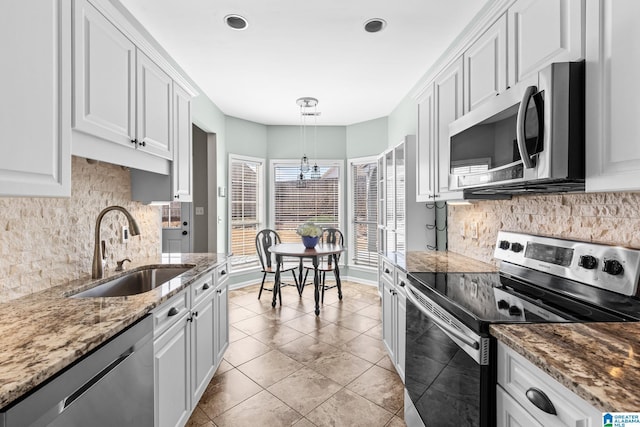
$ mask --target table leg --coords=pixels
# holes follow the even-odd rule
[[[338,263],[338,258],[337,254],[333,254],[334,266],[334,273],[338,290],[339,301],[340,300],[342,300],[341,282],[340,277]]]
[[[319,289],[320,285],[318,269],[318,256],[314,257],[313,256],[314,276],[314,287],[315,309],[315,315],[319,315],[320,310],[319,309]]]
[[[273,292],[272,307],[276,307],[276,299],[279,295],[280,301],[280,305],[282,305],[280,290],[280,275],[282,256],[276,254],[276,265],[277,263],[276,270],[274,280]]]
[[[302,297],[303,289],[304,289],[303,276],[302,272],[303,270],[303,258],[300,258],[299,260],[298,287],[298,292],[300,297]]]

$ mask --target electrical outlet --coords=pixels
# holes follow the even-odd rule
[[[459,229],[459,233],[461,237],[465,237],[465,227],[464,223],[462,224],[461,224]]]
[[[122,236],[121,234],[122,239],[122,243],[128,243],[129,239],[129,231],[128,226],[123,226],[122,229]]]
[[[478,239],[478,226],[477,222],[472,222],[470,225],[470,237],[473,239]]]

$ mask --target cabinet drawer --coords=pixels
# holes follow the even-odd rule
[[[215,281],[216,287],[224,283],[228,280],[229,274],[229,272],[228,263],[226,262],[216,267],[215,274]]]
[[[154,337],[157,337],[169,328],[189,312],[188,289],[182,291],[153,311]]]
[[[204,299],[208,295],[213,293],[214,289],[214,273],[208,273],[194,283],[190,286],[192,299],[192,306],[194,306]]]
[[[390,261],[383,257],[381,260],[382,264],[380,273],[382,277],[389,281],[390,283],[394,283],[395,279],[395,267]]]
[[[544,426],[566,426],[597,425],[601,417],[601,412],[596,409],[520,355],[503,344],[498,342],[498,383],[514,400]],[[533,388],[537,389],[546,395],[555,409],[558,415],[553,415],[543,411],[533,404],[527,397],[526,392]]]

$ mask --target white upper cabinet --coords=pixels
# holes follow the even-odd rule
[[[171,110],[173,93],[171,77],[166,73],[143,53],[138,49],[137,54],[137,127],[136,131],[138,147],[145,151],[167,159],[172,160],[173,147],[172,142],[172,131]]]
[[[136,49],[134,44],[110,23],[105,17],[86,1],[76,1],[74,13],[75,25],[74,43],[75,49],[74,78],[75,87],[74,96],[74,116],[73,127],[77,130],[116,143],[133,148],[135,147],[135,98],[134,94],[136,69],[135,64]]]
[[[500,18],[478,39],[466,50],[463,56],[464,62],[464,95],[465,113],[474,109],[483,102],[498,95],[507,88],[507,19],[505,14]]]
[[[448,187],[450,151],[449,124],[462,116],[463,110],[463,62],[462,57],[453,62],[436,77],[434,82],[435,102],[435,151],[433,156],[436,161],[434,166],[436,190],[435,199],[437,200],[462,198],[462,192],[449,192]]]
[[[192,202],[192,133],[191,110],[191,96],[181,87],[174,83],[173,118],[174,142],[174,146],[172,171],[174,200],[184,202]]]
[[[584,0],[518,0],[508,9],[509,47],[509,77],[508,84],[513,85],[530,75],[535,73],[546,66],[554,62],[573,61],[584,59],[583,44],[583,24]]]
[[[640,104],[638,96],[640,92],[640,57],[638,53],[638,40],[640,40],[640,26],[637,19],[640,15],[640,3],[636,0],[589,0],[587,4],[586,17],[587,21],[586,102],[586,191],[609,191],[636,190],[640,189],[640,145],[638,141],[639,130]]]
[[[433,86],[431,83],[422,94],[418,101],[418,127],[417,150],[416,160],[417,164],[416,189],[416,200],[420,202],[432,201],[436,192],[434,168],[434,148],[435,132],[434,93]]]
[[[69,0],[53,0],[32,2],[14,1],[4,1],[0,3],[0,45],[4,64],[0,69],[0,79],[5,83],[3,101],[0,105],[0,127],[2,134],[0,141],[0,196],[71,196],[71,133],[70,129],[71,57],[71,6]]]
[[[74,0],[73,77],[73,135],[72,154],[108,162],[163,175],[169,175],[174,148],[174,128],[173,109],[175,73],[168,68],[165,61],[149,48],[148,43],[139,37],[129,23],[120,19],[109,2],[103,1]]]

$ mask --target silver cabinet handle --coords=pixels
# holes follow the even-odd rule
[[[528,400],[534,405],[541,410],[549,414],[554,415],[558,415],[553,404],[546,394],[541,390],[534,387],[530,387],[525,393]]]

